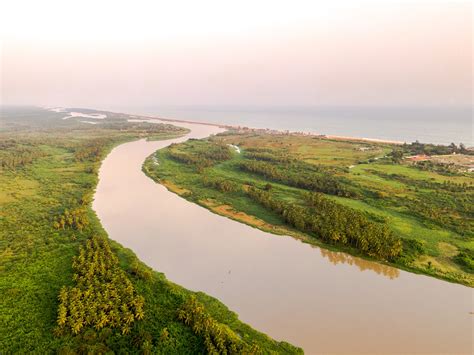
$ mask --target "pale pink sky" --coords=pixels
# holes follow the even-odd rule
[[[391,105],[470,105],[472,98],[472,6],[470,1],[404,0],[324,1],[212,1],[78,1],[73,7],[65,1],[53,0],[38,1],[9,0],[0,2],[0,19],[1,103],[104,107],[122,105]]]

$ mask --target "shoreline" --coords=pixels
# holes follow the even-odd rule
[[[219,127],[221,128],[238,130],[243,131],[255,131],[264,133],[277,134],[303,135],[336,140],[361,142],[374,143],[398,145],[402,145],[406,143],[402,141],[381,139],[374,138],[360,137],[344,136],[336,135],[318,134],[311,132],[294,131],[268,128],[259,128],[235,125],[222,124],[179,119],[159,117],[160,116],[152,116],[148,115],[144,116],[140,115],[140,117],[151,119],[156,119],[167,122],[195,124]]]
[[[407,141],[388,139],[363,137],[359,137],[331,134],[324,134],[311,131],[296,131],[280,129],[264,128],[250,127],[246,126],[225,124],[197,121],[185,119],[162,117],[155,115],[133,113],[118,111],[109,108],[103,109],[97,109],[83,108],[84,110],[91,111],[95,111],[98,113],[110,113],[127,115],[132,118],[145,119],[156,119],[170,123],[180,123],[193,124],[218,127],[226,129],[231,129],[244,132],[254,132],[272,134],[282,134],[308,136],[325,139],[364,143],[384,144],[393,145],[402,145],[410,143]],[[38,106],[43,109],[55,112],[68,112],[68,108],[64,107]],[[424,144],[430,144],[442,146],[448,146],[448,143],[434,143],[420,142]],[[76,110],[81,110],[80,108],[76,108]],[[471,148],[471,145],[466,145],[470,148]]]

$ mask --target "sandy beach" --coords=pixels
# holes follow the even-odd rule
[[[402,141],[389,140],[361,137],[342,136],[336,135],[332,135],[320,134],[309,132],[302,132],[282,130],[266,128],[267,129],[262,128],[246,127],[234,125],[212,123],[188,120],[184,120],[172,118],[165,118],[157,116],[140,116],[148,119],[158,119],[162,121],[178,123],[195,124],[219,127],[227,129],[244,130],[254,131],[267,133],[274,134],[286,134],[305,135],[319,137],[328,139],[348,141],[352,141],[387,144],[402,145],[406,143]]]

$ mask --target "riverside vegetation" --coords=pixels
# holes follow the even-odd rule
[[[63,121],[64,113],[23,107],[19,108],[2,108],[0,134],[0,294],[2,300],[0,307],[0,347],[4,353],[106,353],[115,352],[138,353],[249,353],[301,353],[302,351],[285,342],[278,342],[244,324],[220,302],[202,293],[191,292],[167,280],[164,275],[147,267],[129,250],[108,238],[91,207],[91,198],[98,179],[97,174],[100,162],[113,147],[124,142],[145,137],[157,139],[173,138],[185,134],[186,130],[170,125],[127,122],[128,115],[106,113],[108,118],[95,125],[83,123],[73,117]],[[85,113],[95,111],[73,109]]]
[[[144,170],[148,175],[186,198],[215,212],[270,232],[294,236],[306,242],[349,253],[410,271],[429,275],[474,287],[474,184],[474,177],[461,166],[434,163],[430,161],[413,162],[406,158],[416,154],[438,155],[461,154],[468,155],[474,153],[461,145],[440,146],[417,143],[399,145],[354,141],[332,140],[322,137],[293,134],[272,134],[255,131],[229,131],[207,139],[186,141],[158,151],[145,162]]]

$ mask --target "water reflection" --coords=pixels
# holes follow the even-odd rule
[[[320,252],[323,257],[328,259],[333,265],[342,264],[354,265],[361,271],[370,270],[376,272],[377,274],[385,276],[391,279],[397,279],[400,275],[400,271],[397,269],[390,266],[377,263],[365,260],[345,253],[339,252],[335,252],[330,250],[319,248]]]

